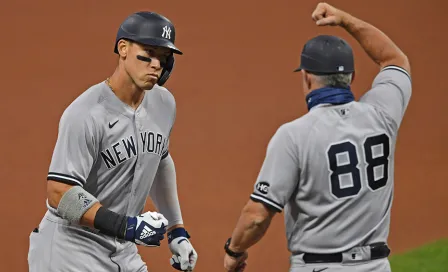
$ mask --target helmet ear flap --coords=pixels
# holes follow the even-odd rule
[[[158,81],[158,85],[161,86],[163,86],[169,78],[174,67],[175,61],[174,56],[172,53],[167,59],[166,65],[165,66]]]

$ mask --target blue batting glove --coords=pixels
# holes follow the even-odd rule
[[[139,245],[150,247],[160,247],[160,241],[164,239],[164,235],[166,232],[166,227],[168,223],[167,219],[161,214],[156,212],[146,212],[146,213],[139,215],[135,217],[127,217],[127,224],[125,234],[125,240],[133,242]]]

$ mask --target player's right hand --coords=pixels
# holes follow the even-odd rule
[[[150,247],[160,247],[160,241],[164,239],[164,235],[166,232],[166,228],[168,224],[168,220],[161,214],[156,212],[147,212],[142,214],[135,217],[128,217],[125,235],[125,240],[133,242],[139,245]]]
[[[335,26],[342,25],[343,23],[344,17],[348,15],[344,12],[326,3],[319,3],[316,8],[312,14],[312,18],[316,23],[319,26]]]

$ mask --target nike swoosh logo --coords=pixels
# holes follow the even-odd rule
[[[328,269],[328,266],[327,268],[319,269],[313,269],[313,272],[320,272]]]
[[[111,124],[109,121],[109,127],[110,129],[114,127],[113,126],[120,120],[118,120],[113,123]]]

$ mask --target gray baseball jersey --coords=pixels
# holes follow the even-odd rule
[[[93,195],[107,208],[120,214],[132,216],[142,213],[161,160],[168,156],[169,138],[175,118],[175,99],[168,90],[157,85],[151,90],[146,92],[143,100],[139,107],[135,110],[119,100],[104,81],[89,88],[69,105],[60,119],[57,141],[54,150],[47,179],[80,186]],[[48,209],[38,228],[30,234],[30,245],[28,257],[30,271],[92,271],[147,271],[146,266],[139,254],[135,244],[99,233],[98,230],[82,227],[59,217],[56,210],[49,206],[47,201]]]
[[[142,212],[161,159],[168,155],[169,137],[175,118],[175,100],[171,93],[166,89],[157,85],[151,90],[146,92],[143,100],[139,107],[135,110],[120,100],[111,90],[104,81],[91,87],[77,98],[64,112],[60,121],[57,141],[54,150],[47,179],[54,180],[74,185],[79,185],[98,199],[102,205],[115,212],[130,216],[134,216]]]
[[[394,185],[394,155],[397,133],[411,96],[411,76],[402,68],[395,66],[387,66],[377,75],[370,90],[360,100],[341,105],[320,105],[313,108],[302,117],[280,126],[268,144],[266,156],[255,184],[251,199],[265,204],[279,212],[284,209],[288,249],[294,254],[305,253],[331,253],[344,251],[359,245],[365,245],[376,242],[387,242]]]

